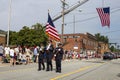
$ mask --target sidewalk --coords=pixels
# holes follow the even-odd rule
[[[0,63],[0,67],[10,66],[9,65],[11,64],[9,63]]]

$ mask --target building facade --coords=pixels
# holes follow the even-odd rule
[[[96,38],[96,37],[89,33],[84,33],[86,34],[81,33],[78,33],[74,34],[65,34],[64,33],[63,38],[62,42],[63,40],[63,46],[64,44],[63,48],[66,50],[72,50],[78,52],[82,54],[84,54],[88,56],[90,56],[95,54],[99,54],[103,53],[108,50],[108,44],[98,42]],[[62,38],[61,35],[59,36]]]
[[[4,34],[0,34],[0,43],[5,44],[6,42],[6,35]]]
[[[0,31],[0,43],[4,45],[6,44],[6,32],[1,30]]]

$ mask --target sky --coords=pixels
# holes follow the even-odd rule
[[[120,46],[120,36],[119,38],[120,32],[120,11],[120,0],[90,0],[88,1],[73,11],[66,15],[65,16],[65,21],[64,32],[65,34],[76,33],[84,33],[88,32],[92,34],[101,33],[101,35],[108,36],[108,39],[109,37],[111,43],[118,43]],[[51,16],[53,18],[62,12],[62,4],[60,0],[12,0],[11,15],[10,26],[10,30],[15,31],[19,31],[23,26],[27,26],[30,27],[35,24],[38,23],[40,23],[44,25],[46,24],[48,17],[48,9]],[[11,0],[0,0],[0,30],[4,30],[6,31],[8,30],[9,6],[9,1]],[[96,8],[100,8],[98,7],[110,7],[110,19],[111,23],[110,24],[110,28],[106,27],[108,26],[102,27],[101,24]],[[61,28],[62,20],[61,18],[55,21],[54,22],[54,26],[55,24],[57,31],[58,29],[59,34],[61,34]],[[70,8],[71,6],[76,4],[79,0],[65,0],[68,5],[67,7],[66,5],[66,9]],[[74,28],[75,29],[75,33],[74,30]],[[75,28],[74,27],[75,24]],[[74,22],[75,20],[75,23]]]

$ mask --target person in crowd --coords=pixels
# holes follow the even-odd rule
[[[61,62],[63,58],[64,51],[62,47],[62,45],[63,44],[59,43],[57,48],[55,50],[55,56],[56,68],[56,72],[62,73],[61,72]]]
[[[14,66],[16,63],[15,64],[14,59],[15,53],[13,47],[11,47],[10,50],[10,66]]]
[[[30,58],[29,62],[32,63],[33,61],[33,50],[32,52],[31,48],[28,49],[30,49],[30,53],[29,57],[30,55],[29,60]]]
[[[38,71],[42,70],[41,69],[41,64],[43,68],[42,67],[43,71],[45,69],[44,60],[44,47],[42,43],[39,50],[38,61]]]
[[[26,59],[26,54],[24,53],[22,53],[21,60],[22,63],[26,65],[27,64]]]
[[[53,68],[52,61],[53,56],[53,52],[54,48],[52,42],[52,40],[49,40],[48,45],[46,48],[46,59],[47,67],[46,71],[50,71],[51,70],[52,72]]]
[[[26,47],[25,51],[26,55],[26,64],[30,63],[30,52],[31,52],[29,48],[30,47]]]
[[[18,58],[20,50],[19,51],[19,46],[16,46],[14,49],[16,57],[16,60],[18,60]]]
[[[18,54],[18,59],[20,65],[22,62],[22,51],[20,49],[20,52]]]
[[[9,57],[9,52],[10,50],[9,46],[6,46],[4,49],[6,58],[8,55]]]
[[[34,61],[35,62],[36,62],[38,53],[37,45],[36,47],[35,45],[33,53]]]
[[[4,48],[4,53],[5,51],[4,56],[4,62],[7,63],[9,62],[9,58],[10,58],[9,54],[10,48],[11,47],[7,46]]]
[[[4,50],[4,46],[3,48],[2,44],[0,44],[0,63],[2,63],[2,61]]]

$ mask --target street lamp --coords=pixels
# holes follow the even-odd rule
[[[76,22],[75,14],[73,14],[73,34],[75,34],[75,20]],[[82,12],[82,10],[78,10],[78,12]]]

